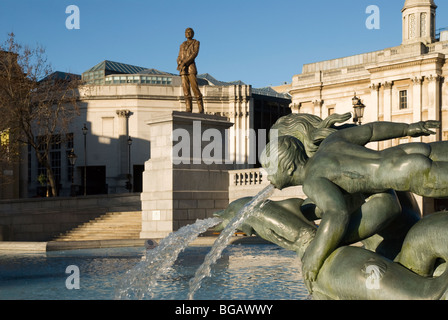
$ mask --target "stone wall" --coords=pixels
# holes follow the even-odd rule
[[[98,217],[107,212],[126,211],[134,211],[141,210],[140,197],[139,193],[123,194],[78,197],[36,198],[32,199],[4,200],[0,201],[0,241],[47,241],[51,240],[56,236],[92,219]]]

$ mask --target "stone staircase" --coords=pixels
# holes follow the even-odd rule
[[[141,211],[129,211],[125,212],[109,212],[87,222],[56,237],[53,241],[75,241],[96,240],[139,239],[141,230]]]

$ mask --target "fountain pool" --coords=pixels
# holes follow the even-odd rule
[[[146,251],[144,247],[121,248],[87,249],[49,252],[41,254],[9,254],[0,253],[0,299],[65,300],[114,300],[117,288],[124,275],[144,258]],[[269,244],[234,244],[227,247],[220,258],[212,268],[212,276],[204,279],[202,287],[195,293],[195,300],[298,300],[310,299],[300,274],[301,270],[300,260],[294,252]],[[153,299],[158,300],[187,300],[190,281],[212,247],[190,246],[180,253],[178,259],[166,274],[158,280]],[[68,266],[76,266],[79,270],[79,289],[68,289],[65,282],[75,274],[71,271],[66,272]]]

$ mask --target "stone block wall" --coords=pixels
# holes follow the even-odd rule
[[[210,144],[210,141],[202,141],[203,133],[209,129],[218,130],[222,149],[222,157],[227,153],[223,150],[227,147],[225,131],[233,125],[225,117],[173,111],[152,119],[148,122],[151,145],[150,158],[145,164],[145,170],[143,174],[143,191],[141,195],[142,207],[142,227],[141,238],[164,238],[170,233],[177,230],[181,227],[195,222],[196,220],[211,217],[213,212],[225,208],[228,204],[228,166],[222,158],[222,163],[216,163],[207,164],[201,156],[205,147]],[[173,147],[182,140],[173,141],[173,132],[177,129],[184,130],[183,133],[188,133],[189,141],[189,148],[184,157],[182,163],[178,163],[173,160]]]

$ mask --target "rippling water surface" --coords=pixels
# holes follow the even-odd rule
[[[114,299],[115,290],[126,273],[143,259],[146,251],[144,247],[140,248],[120,248],[72,250],[39,254],[0,254],[0,299],[107,299]],[[222,256],[212,268],[211,277],[204,279],[201,288],[195,293],[195,299],[210,300],[244,300],[308,299],[309,297],[301,276],[301,264],[295,253],[276,246],[277,245],[230,245],[223,252]],[[189,247],[181,253],[172,268],[159,280],[154,290],[153,299],[171,299],[182,300],[187,299],[190,281],[210,250],[210,247]],[[66,280],[71,274],[66,272],[66,268],[71,265],[77,266],[80,272],[79,289],[67,289]]]

